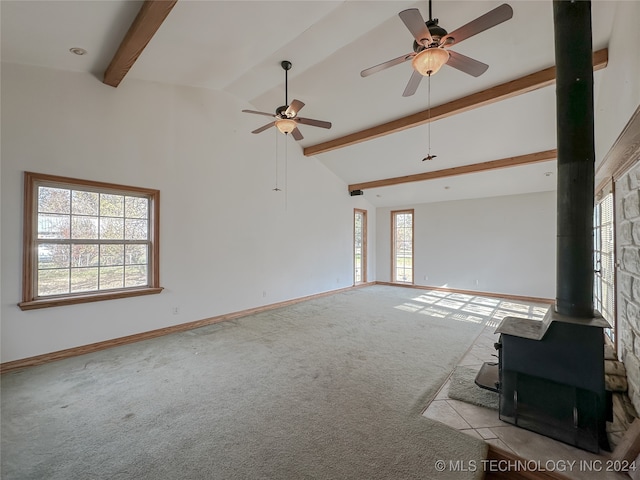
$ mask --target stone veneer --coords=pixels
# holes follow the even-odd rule
[[[618,268],[618,295],[617,300],[618,320],[617,333],[619,337],[618,353],[626,368],[629,387],[629,396],[637,411],[640,412],[640,160],[638,160],[630,170],[615,183],[616,199],[616,232]]]

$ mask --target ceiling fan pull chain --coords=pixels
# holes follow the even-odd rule
[[[431,76],[429,73],[428,78],[428,155],[430,158],[431,154]],[[430,1],[430,5],[431,7],[431,3]]]
[[[428,155],[421,160],[424,161],[431,160],[437,157],[436,155],[431,155],[431,76],[429,73],[428,78]]]
[[[276,192],[280,191],[279,187],[278,186],[278,131],[274,129],[275,137],[275,147],[276,145],[275,152],[275,188],[272,190]]]
[[[287,211],[288,207],[288,141],[289,135],[285,133],[285,183],[284,187],[285,195],[285,212]]]

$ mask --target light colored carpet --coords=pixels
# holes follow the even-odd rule
[[[478,368],[472,368],[464,366],[457,366],[454,371],[451,377],[448,394],[449,398],[461,401],[475,405],[498,410],[499,406],[499,394],[482,388],[473,383],[478,372]]]
[[[180,479],[375,479],[482,478],[482,472],[436,472],[435,460],[480,460],[486,457],[487,444],[420,415],[485,324],[455,311],[421,302],[422,290],[374,285],[211,326],[72,358],[2,376],[1,478],[69,480]]]

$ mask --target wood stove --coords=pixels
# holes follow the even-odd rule
[[[599,315],[588,321],[561,316],[551,309],[543,321],[511,317],[505,317],[496,331],[500,334],[500,340],[496,346],[499,351],[499,415],[501,420],[589,451],[609,450],[606,432],[606,420],[610,417],[611,405],[606,395],[604,380],[604,330],[609,324]]]

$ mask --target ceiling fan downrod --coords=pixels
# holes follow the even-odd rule
[[[288,97],[288,72],[292,67],[292,63],[286,60],[281,62],[281,66],[285,71],[285,108],[289,106]]]

